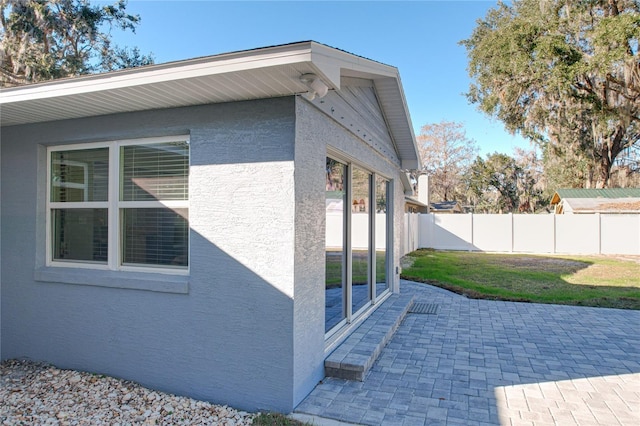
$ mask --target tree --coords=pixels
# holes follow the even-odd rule
[[[636,0],[515,0],[509,5],[501,3],[479,21],[470,38],[461,42],[466,47],[469,58],[469,74],[474,80],[467,97],[483,111],[500,119],[511,133],[519,132],[541,144],[547,158],[554,157],[563,162],[571,152],[574,157],[567,166],[586,161],[583,172],[584,186],[609,186],[611,168],[620,152],[640,142],[640,58],[638,48],[640,36],[640,3]]]
[[[92,5],[86,0],[0,0],[0,86],[6,87],[96,72],[126,68],[154,63],[151,55],[143,55],[137,48],[129,49],[113,45],[111,39],[111,29],[129,30],[133,32],[140,21],[139,15],[126,14],[126,0],[120,0],[112,5]]]
[[[543,152],[544,173],[547,184],[547,189],[552,195],[555,190],[559,188],[580,188],[592,185],[585,185],[585,182],[589,182],[593,173],[593,164],[592,159],[585,150],[570,144],[547,144]]]
[[[421,133],[417,137],[419,151],[423,166],[422,172],[430,174],[431,199],[443,201],[462,201],[464,197],[463,177],[478,152],[477,146],[475,141],[466,137],[463,124],[455,122],[442,121],[438,123],[424,125],[421,129]]]
[[[539,157],[536,149],[525,150],[520,148],[515,148],[515,164],[519,167],[520,171],[517,187],[518,186],[519,205],[518,212],[523,213],[533,213],[548,206],[552,194],[547,194],[547,182],[544,173],[544,165],[543,160]]]
[[[545,209],[548,204],[550,197],[545,191],[545,181],[542,161],[535,149],[530,150],[516,149],[515,158],[501,153],[494,153],[489,155],[484,159],[478,156],[474,161],[464,179],[470,203],[473,207],[474,212],[487,213],[504,213],[508,212],[531,213]]]
[[[615,187],[619,187],[623,188],[627,187],[631,187],[635,188],[640,187],[640,143],[624,150],[616,159],[616,163],[612,169],[612,183]]]
[[[520,193],[518,188],[519,182],[522,178],[522,170],[513,158],[505,154],[493,153],[484,160],[478,155],[471,166],[466,178],[466,182],[473,202],[475,212],[497,213],[516,212],[520,204]]]

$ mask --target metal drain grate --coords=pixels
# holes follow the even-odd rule
[[[410,313],[423,314],[437,314],[438,309],[439,305],[435,304],[421,303],[414,303],[408,312]]]

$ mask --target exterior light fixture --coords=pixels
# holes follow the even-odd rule
[[[313,74],[304,74],[300,77],[300,81],[306,85],[309,89],[309,91],[303,94],[308,100],[313,100],[317,96],[321,98],[327,94],[329,88],[317,75]]]

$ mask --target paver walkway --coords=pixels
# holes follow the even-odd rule
[[[305,413],[352,423],[374,425],[598,425],[640,425],[640,311],[477,300],[473,300],[430,286],[402,281],[401,294],[415,294],[416,301],[439,305],[436,315],[408,314],[363,382],[327,378],[296,408],[296,412]]]

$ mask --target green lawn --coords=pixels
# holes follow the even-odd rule
[[[412,265],[404,268],[401,278],[432,284],[474,298],[620,308],[629,309],[640,309],[640,257],[618,258],[611,256],[583,256],[504,254],[469,252],[437,251],[422,249],[408,255],[404,262]]]
[[[262,413],[255,417],[252,424],[256,426],[312,426],[307,423],[304,423],[287,417],[281,414],[275,413]]]
[[[326,259],[326,288],[330,288],[340,286],[342,282],[342,252],[327,252]],[[367,284],[367,270],[368,266],[367,257],[367,251],[353,251],[353,257],[352,266],[353,268],[352,281],[354,285],[363,284]],[[385,282],[385,251],[376,251],[376,278],[377,282]]]

